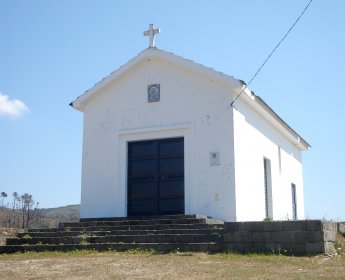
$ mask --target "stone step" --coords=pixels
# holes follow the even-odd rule
[[[74,237],[44,237],[22,238],[10,238],[6,240],[6,245],[22,245],[29,244],[27,245],[58,244],[66,244],[101,243],[169,243],[189,243],[212,242],[221,242],[223,239],[223,235],[219,233],[213,234],[164,234],[142,235],[115,235],[95,236],[91,236],[87,234],[82,235]]]
[[[79,236],[83,234],[86,234],[94,236],[117,235],[130,235],[128,234],[137,235],[160,234],[212,234],[216,232],[222,232],[224,228],[214,227],[208,227],[203,229],[184,228],[178,229],[168,229],[154,230],[150,229],[150,230],[146,229],[142,230],[141,229],[137,230],[112,230],[92,231],[86,228],[82,231],[62,231],[46,232],[42,232],[18,233],[17,236],[19,238],[23,238],[27,237],[31,238],[36,237],[62,237],[75,236]]]
[[[103,227],[107,226],[138,225],[167,225],[173,224],[171,225],[180,224],[206,224],[206,220],[203,218],[182,218],[180,219],[159,219],[137,220],[127,220],[105,221],[100,221],[78,222],[69,222],[61,223],[59,224],[59,228],[67,228],[88,227]]]
[[[30,233],[28,234],[42,232],[51,232],[49,233],[57,232],[61,232],[88,231],[86,232],[95,231],[102,231],[125,230],[154,230],[177,229],[222,229],[224,225],[212,224],[154,224],[152,225],[146,224],[142,225],[127,225],[105,226],[100,226],[78,227],[52,228],[48,229],[30,229],[26,232]]]
[[[23,233],[18,234],[16,238],[8,238],[5,246],[0,247],[0,252],[45,251],[49,250],[56,251],[78,250],[85,249],[93,249],[101,251],[108,250],[113,250],[122,251],[136,249],[166,252],[177,250],[186,251],[200,251],[211,252],[221,250],[223,242],[224,222],[215,220],[199,215],[175,215],[170,216],[148,217],[115,218],[98,220],[89,219],[79,222],[75,222],[61,223],[58,228],[52,229],[31,229]]]
[[[87,230],[81,231],[80,230],[74,231],[68,231],[60,230],[61,229],[54,231],[36,231],[30,232],[18,233],[17,236],[19,238],[23,238],[44,237],[73,237],[81,235],[86,233],[92,235],[97,236],[112,235],[111,231],[102,231],[104,230],[98,231],[91,231]]]
[[[204,215],[196,214],[179,214],[177,215],[159,215],[153,216],[155,215],[146,216],[142,216],[122,217],[118,217],[98,218],[82,218],[81,217],[80,222],[84,222],[103,221],[114,221],[133,220],[155,220],[160,219],[158,220],[165,219],[182,219],[187,218],[192,219],[199,218],[204,219],[208,219],[208,217]]]
[[[91,244],[73,244],[65,245],[67,244],[59,245],[14,245],[0,246],[0,253],[10,253],[19,252],[34,251],[38,252],[47,251],[61,251],[84,250],[109,251],[117,251],[140,250],[145,250],[159,252],[172,252],[176,251],[187,252],[207,252],[212,253],[221,251],[223,248],[223,244],[214,242],[202,242],[200,243],[113,243]]]

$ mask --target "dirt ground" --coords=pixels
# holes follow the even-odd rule
[[[204,253],[189,253],[155,254],[142,252],[128,253],[107,252],[103,253],[91,252],[49,253],[39,253],[9,254],[0,255],[0,279],[18,280],[23,279],[345,279],[345,256],[339,256],[329,257],[321,255],[309,257],[299,257],[256,255],[222,254],[209,255]]]

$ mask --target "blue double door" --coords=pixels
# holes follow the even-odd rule
[[[184,138],[169,138],[156,140],[128,142],[128,172],[127,176],[128,188],[128,201],[127,210],[128,216],[165,215],[184,214]]]

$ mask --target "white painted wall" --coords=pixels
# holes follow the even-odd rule
[[[127,215],[127,142],[132,141],[179,137],[185,137],[185,214],[198,213],[229,221],[237,221],[264,220],[265,214],[263,158],[271,160],[272,201],[273,216],[275,220],[292,218],[291,183],[296,184],[298,218],[304,218],[303,182],[302,177],[301,148],[292,143],[294,137],[280,125],[280,130],[272,126],[272,120],[268,121],[269,114],[254,110],[256,102],[247,102],[246,95],[239,98],[235,104],[236,109],[229,106],[234,97],[239,93],[242,84],[236,80],[217,72],[162,51],[152,48],[145,51],[116,72],[116,79],[109,77],[76,101],[75,106],[84,113],[83,157],[82,166],[81,218],[114,217],[123,217]],[[160,102],[147,103],[147,85],[160,83],[161,93]],[[210,152],[219,152],[220,165],[210,166]],[[288,134],[283,136],[281,130]]]
[[[127,215],[127,190],[126,179],[127,157],[126,145],[128,141],[166,138],[182,136],[185,138],[185,207],[186,213],[198,213],[234,222],[236,207],[234,183],[233,124],[232,108],[228,106],[232,99],[232,92],[227,84],[214,80],[210,77],[156,57],[142,61],[123,74],[91,97],[83,109],[84,120],[81,210],[81,218],[116,217]],[[161,93],[161,102],[147,103],[147,85],[160,83]],[[210,152],[220,152],[220,166],[210,166]]]
[[[234,111],[234,135],[236,190],[236,220],[241,221],[262,221],[265,217],[264,175],[263,159],[267,157],[271,162],[273,220],[279,220],[292,219],[291,183],[296,184],[297,202],[297,214],[299,219],[304,218],[303,182],[302,177],[301,151],[297,147],[271,126],[269,122],[256,112],[242,99],[238,99]]]

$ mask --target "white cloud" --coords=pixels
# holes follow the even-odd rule
[[[18,118],[22,116],[24,114],[29,111],[28,107],[25,104],[25,103],[17,99],[11,100],[10,101],[9,96],[5,95],[0,92],[0,116],[6,116],[12,118]]]

